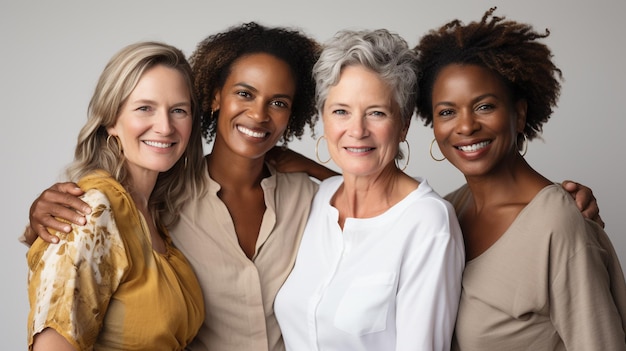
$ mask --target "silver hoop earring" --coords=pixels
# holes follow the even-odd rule
[[[433,154],[433,145],[436,141],[435,137],[431,142],[429,150],[431,158],[436,161],[439,162],[445,160],[446,158],[444,155],[443,158],[439,159],[437,159]]]
[[[400,168],[398,165],[398,159],[396,159],[396,167],[398,167],[401,171],[405,171],[409,163],[410,159],[411,152],[410,149],[410,145],[406,139],[402,141],[401,140],[401,144],[402,142],[406,143],[407,148],[407,152],[406,161],[404,167]]]
[[[106,143],[108,148],[116,154],[118,155],[116,156],[121,156],[123,152],[121,142],[119,139],[119,137],[109,134],[106,139]],[[113,137],[116,145],[117,150],[114,149],[116,148],[112,148],[110,144],[111,137]]]
[[[325,161],[322,161],[319,156],[319,145],[322,139],[326,139],[324,135],[322,135],[317,139],[315,149],[315,154],[317,159],[319,163],[324,164],[328,163],[331,159],[331,157],[329,157],[329,159]]]
[[[526,155],[528,147],[528,139],[525,133],[521,133],[523,138],[522,145],[522,149],[520,150],[518,146],[518,152],[520,152],[520,154],[523,158]],[[517,146],[517,141],[516,144]]]

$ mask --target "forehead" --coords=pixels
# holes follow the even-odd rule
[[[295,94],[295,78],[290,67],[287,62],[270,54],[264,53],[256,53],[243,56],[234,61],[231,66],[229,74],[226,80],[226,84],[239,84],[244,83],[252,86],[258,89],[269,88],[291,95]]]
[[[436,78],[433,85],[433,95],[441,94],[452,91],[456,91],[468,93],[480,91],[488,91],[504,93],[507,92],[505,83],[499,75],[488,68],[472,64],[450,64],[441,69]]]

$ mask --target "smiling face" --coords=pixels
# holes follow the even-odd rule
[[[404,125],[401,119],[399,107],[395,101],[393,91],[376,73],[361,66],[348,66],[343,68],[338,83],[330,88],[322,111],[324,127],[324,134],[327,140],[330,154],[333,160],[341,169],[344,176],[375,176],[381,173],[386,167],[395,167],[394,161],[397,154],[400,141],[406,137],[408,125]]]
[[[161,65],[157,65],[145,71],[135,87],[122,106],[115,124],[107,129],[109,135],[117,136],[121,143],[129,173],[134,180],[143,179],[147,176],[155,179],[159,172],[164,172],[168,170],[178,161],[185,150],[189,140],[192,126],[192,114],[190,94],[187,84],[182,74],[177,70]]]
[[[245,56],[234,62],[230,68],[230,73],[223,86],[217,93],[212,107],[214,111],[219,110],[217,130],[213,152],[222,152],[228,150],[235,155],[252,159],[262,158],[278,141],[286,129],[290,116],[296,88],[295,80],[287,63],[269,54],[260,53]]]
[[[489,70],[480,66],[451,64],[442,69],[434,82],[432,95],[433,117],[433,125],[435,137],[442,152],[450,162],[466,176],[484,175],[496,171],[519,156],[516,147],[516,136],[524,130],[526,107],[524,100],[513,103],[507,87],[497,75]]]

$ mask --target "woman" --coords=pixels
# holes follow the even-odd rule
[[[424,178],[407,176],[395,163],[401,158],[400,144],[404,142],[414,110],[414,92],[416,83],[415,56],[402,38],[385,30],[369,31],[342,31],[327,43],[313,71],[317,86],[317,106],[324,121],[324,136],[332,159],[344,174],[323,181],[315,198],[293,270],[276,297],[275,308],[287,350],[449,350],[457,308],[464,257],[462,238],[453,208],[432,190]]]
[[[213,145],[211,153],[205,157],[206,165],[200,174],[208,184],[208,193],[187,203],[181,210],[181,220],[171,227],[172,241],[188,258],[198,275],[205,299],[205,320],[196,338],[189,348],[193,350],[285,350],[273,309],[274,296],[291,270],[317,185],[304,173],[279,173],[264,161],[265,156],[281,139],[286,143],[290,138],[302,136],[306,125],[313,127],[315,114],[314,85],[310,72],[319,54],[319,44],[298,31],[281,28],[269,28],[253,23],[247,23],[208,37],[200,43],[190,58],[202,113],[202,133]],[[48,189],[33,206],[47,225],[62,231],[65,224],[55,221],[49,214],[79,222],[82,216],[69,208],[90,211],[84,203]],[[321,168],[320,178],[335,173]],[[73,186],[66,183],[52,188],[65,190]]]
[[[626,350],[626,286],[621,268],[611,243],[600,226],[582,217],[568,194],[531,167],[524,158],[528,142],[538,135],[549,118],[559,96],[561,71],[553,64],[549,48],[537,40],[549,35],[535,32],[532,26],[492,16],[495,8],[488,11],[480,21],[465,25],[455,20],[423,37],[417,47],[422,74],[419,84],[418,111],[427,124],[432,124],[436,141],[446,159],[465,175],[467,184],[448,197],[455,205],[464,236],[467,262],[463,278],[463,288],[455,334],[454,348],[462,350]]]
[[[93,210],[86,218],[86,226],[72,225],[68,234],[58,232],[59,244],[53,245],[38,239],[28,251],[30,312],[28,319],[28,343],[31,350],[73,350],[108,349],[131,350],[182,350],[194,337],[203,320],[204,308],[201,289],[191,267],[180,251],[173,246],[165,226],[176,223],[178,211],[185,202],[204,191],[205,183],[197,170],[202,168],[200,120],[193,95],[191,68],[180,50],[170,46],[154,42],[142,42],[125,47],[111,59],[100,77],[89,107],[88,121],[79,134],[74,161],[67,170],[68,178],[77,181],[84,193],[81,197]]]
[[[303,135],[305,125],[313,126],[315,113],[314,86],[310,73],[319,53],[317,43],[299,32],[282,28],[267,28],[254,23],[231,28],[200,43],[192,58],[197,90],[202,95],[201,102],[204,119],[203,130],[207,138],[215,141],[211,154],[206,156],[209,171],[201,170],[209,184],[209,193],[188,203],[182,208],[181,221],[171,229],[172,240],[186,255],[197,273],[204,292],[206,310],[205,321],[190,348],[194,350],[284,350],[283,340],[273,312],[274,297],[293,265],[297,248],[317,185],[304,174],[285,174],[264,163],[263,156],[277,140]],[[31,207],[32,231],[27,233],[26,240],[31,242],[38,234],[46,241],[55,242],[56,236],[47,234],[45,226],[67,233],[67,223],[56,221],[54,215],[80,225],[84,220],[82,214],[90,211],[90,207],[67,194],[81,195],[81,191],[69,183],[62,183],[45,190]],[[320,180],[335,173],[308,161],[309,169],[315,168],[313,175]],[[265,108],[264,118],[255,117],[256,104]],[[283,109],[285,101],[289,110],[288,123]],[[582,194],[589,200],[591,192],[584,188]],[[277,85],[278,79],[286,75],[290,77]],[[251,74],[250,78],[241,78],[242,73]],[[254,76],[255,72],[266,73],[261,76]],[[240,118],[246,113],[251,113],[250,117]]]

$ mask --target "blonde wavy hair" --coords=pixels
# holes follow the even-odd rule
[[[128,189],[132,188],[131,179],[125,167],[125,158],[117,142],[107,142],[107,128],[114,125],[117,120],[121,108],[138,83],[144,72],[155,66],[160,65],[179,71],[187,83],[191,98],[193,121],[190,139],[183,156],[170,170],[160,173],[156,184],[149,201],[149,207],[156,224],[168,226],[173,224],[178,220],[180,210],[184,203],[192,197],[200,196],[206,189],[204,173],[205,169],[203,154],[199,112],[191,68],[183,53],[175,47],[160,42],[139,42],[125,47],[112,57],[101,74],[88,107],[88,120],[79,133],[73,162],[67,167],[66,174],[70,180],[75,181],[98,169],[102,169],[108,172],[121,184]]]

